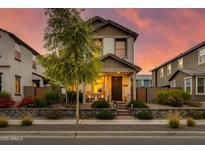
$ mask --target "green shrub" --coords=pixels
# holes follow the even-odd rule
[[[8,118],[4,116],[1,116],[0,119],[0,128],[3,128],[8,126]]]
[[[104,110],[100,111],[98,114],[97,112],[96,119],[107,120],[114,119],[114,115],[111,111]]]
[[[74,91],[68,91],[67,94],[68,102],[71,103],[75,103],[76,101],[76,99],[77,95],[76,97],[77,93]],[[80,90],[79,92],[79,102],[82,103],[83,101],[83,94]]]
[[[7,93],[9,92],[3,91],[1,92],[0,93],[0,98],[5,98],[11,100],[11,94]]]
[[[41,98],[34,98],[32,102],[32,107],[35,108],[43,108],[47,106],[48,105],[46,99],[43,97],[39,97]]]
[[[138,113],[137,116],[139,119],[153,119],[153,116],[151,111],[146,109],[147,110],[143,110]]]
[[[24,115],[26,116],[23,116],[21,123],[22,126],[31,126],[33,123],[32,116],[28,115]]]
[[[136,100],[131,101],[130,103],[128,103],[127,107],[129,107],[133,106],[133,108],[148,108],[148,106],[143,102]]]
[[[191,102],[191,95],[188,93],[182,90],[172,89],[171,90],[163,91],[159,92],[157,96],[157,103],[159,104],[166,105],[170,105],[176,107],[180,107]]]
[[[169,126],[172,128],[179,128],[180,124],[180,117],[178,113],[174,113],[176,114],[172,114],[169,118]]]
[[[91,106],[93,108],[110,108],[110,105],[107,101],[103,100],[97,100],[99,101],[94,101]]]
[[[42,96],[46,101],[48,105],[53,104],[61,103],[62,99],[62,97],[61,93],[57,92],[53,90],[47,90],[43,96]]]
[[[204,113],[201,111],[194,110],[192,111],[191,112],[190,116],[195,119],[203,119],[204,117]]]
[[[191,127],[195,127],[196,124],[193,118],[191,117],[190,116],[187,120],[187,126]]]

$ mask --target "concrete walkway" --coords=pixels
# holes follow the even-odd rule
[[[168,120],[161,119],[147,120],[132,119],[130,120],[98,120],[92,119],[94,120],[80,120],[79,122],[80,124],[101,125],[124,125],[122,124],[129,125],[166,125],[168,124]],[[74,120],[50,120],[44,119],[38,120],[40,119],[36,119],[32,121],[35,123],[33,124],[40,125],[60,125],[71,124],[75,124],[76,121]],[[9,124],[14,125],[19,125],[21,122],[21,120],[9,120]],[[205,125],[205,120],[195,120],[196,124],[201,125]],[[186,119],[182,119],[181,122],[181,124],[186,124]]]

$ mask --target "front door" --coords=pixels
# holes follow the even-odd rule
[[[115,101],[122,101],[122,77],[117,76],[113,76],[112,79],[112,100]]]

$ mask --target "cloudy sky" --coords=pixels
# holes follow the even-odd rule
[[[86,9],[84,16],[87,17],[98,15],[108,19],[114,20],[120,24],[125,26],[138,33],[139,36],[135,43],[135,64],[139,65],[143,69],[140,73],[148,73],[153,68],[197,44],[205,40],[205,9]],[[14,33],[30,45],[39,52],[43,54],[47,52],[43,47],[43,33],[46,26],[46,17],[44,14],[44,9],[0,9],[0,27],[4,29]]]

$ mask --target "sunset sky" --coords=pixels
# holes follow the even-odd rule
[[[197,44],[205,40],[205,9],[86,9],[83,15],[85,17],[95,16],[96,15],[104,17],[104,18],[113,20],[118,23],[125,26],[139,34],[139,36],[135,43],[135,64],[139,65],[142,69],[141,73],[148,73],[153,68]],[[46,26],[46,17],[44,14],[44,9],[0,9],[0,28],[7,30],[14,33],[22,39],[39,52],[43,54],[47,53],[46,49],[43,48],[43,33]]]

